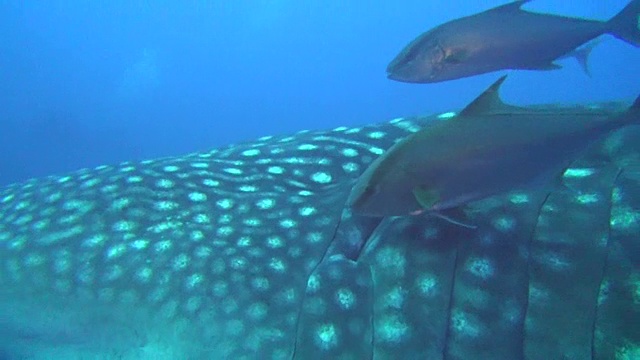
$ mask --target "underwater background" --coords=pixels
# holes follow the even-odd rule
[[[238,1],[122,1],[100,2],[39,1],[0,1],[0,184],[104,164],[182,154],[272,135],[285,134],[304,129],[325,129],[381,122],[400,116],[420,115],[460,109],[498,76],[491,74],[438,84],[418,85],[393,82],[385,77],[385,66],[403,46],[417,35],[441,23],[499,5],[504,1],[471,2],[451,0],[444,7],[440,1],[355,1]],[[546,72],[514,71],[502,94],[506,101],[517,104],[548,103],[582,103],[635,98],[640,82],[640,54],[636,49],[607,35],[591,54],[591,78],[584,74],[573,59],[563,60],[564,69]],[[524,6],[529,10],[604,20],[609,19],[627,4],[627,0],[565,2],[538,0]]]
[[[461,215],[473,229],[433,216],[364,217],[345,204],[362,172],[397,141],[453,116],[503,74],[492,74],[431,85],[402,84],[385,79],[385,65],[414,37],[433,26],[504,3],[461,1],[352,2],[324,1],[128,1],[92,2],[0,0],[0,360],[101,359],[531,359],[640,359],[640,180],[638,127],[616,133],[588,151],[563,173],[561,189],[525,189],[490,197],[467,206]],[[629,110],[626,104],[640,92],[640,53],[634,47],[605,35],[591,54],[591,77],[569,58],[560,71],[513,71],[499,94],[508,104],[560,104],[527,107],[525,111],[575,114],[586,119],[609,119]],[[538,0],[525,4],[527,10],[606,20],[622,9],[628,0],[568,2]]]

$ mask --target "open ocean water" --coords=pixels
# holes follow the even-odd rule
[[[564,68],[553,71],[506,71],[435,84],[407,84],[386,79],[385,66],[413,38],[434,26],[502,4],[498,1],[407,1],[400,5],[390,1],[132,1],[90,2],[0,0],[0,360],[42,359],[640,359],[640,131],[630,128],[609,138],[575,162],[562,178],[568,188],[548,193],[527,189],[483,200],[467,209],[468,218],[479,228],[472,231],[433,217],[409,216],[362,220],[342,210],[352,184],[368,165],[393,144],[446,113],[462,109],[504,72],[510,75],[501,91],[503,99],[513,105],[547,104],[611,113],[623,111],[640,93],[640,50],[606,34],[592,52],[588,77],[572,58],[560,61]],[[600,20],[610,19],[628,3],[624,0],[563,2],[539,0],[524,5],[527,10]],[[354,243],[366,243],[357,262],[346,258]]]

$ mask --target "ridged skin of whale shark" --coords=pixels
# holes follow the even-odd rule
[[[480,202],[466,212],[479,229],[469,230],[432,218],[417,216],[365,220],[342,210],[355,179],[392,144],[434,121],[446,121],[447,115],[396,120],[384,124],[265,138],[205,153],[97,168],[11,185],[0,192],[0,359],[69,359],[467,359],[632,358],[640,349],[640,321],[640,251],[636,242],[640,224],[640,176],[632,170],[620,171],[620,166],[637,160],[637,137],[613,139],[593,161],[578,164],[564,175],[572,190],[550,194],[514,193]],[[363,243],[357,262],[347,259]],[[609,161],[610,154],[617,153],[616,163]]]

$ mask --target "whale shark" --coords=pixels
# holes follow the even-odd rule
[[[467,208],[467,214],[478,227],[473,231],[425,216],[362,217],[345,207],[351,188],[368,166],[398,141],[435,122],[450,121],[451,112],[424,117],[400,118],[379,124],[267,137],[205,152],[94,168],[17,183],[0,190],[0,359],[417,359],[452,359],[633,358],[640,350],[640,279],[637,234],[640,229],[640,177],[634,165],[638,161],[637,134],[617,136],[572,165],[562,177],[574,191],[546,194],[515,192],[485,199]],[[579,106],[584,111],[620,113],[621,104]],[[549,104],[548,111],[567,109]]]

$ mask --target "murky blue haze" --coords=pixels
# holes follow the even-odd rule
[[[355,182],[363,171],[398,140],[443,120],[440,112],[461,109],[502,74],[492,74],[431,85],[402,84],[385,79],[385,66],[408,41],[435,25],[497,5],[500,1],[363,1],[7,1],[0,0],[0,360],[101,359],[205,360],[212,359],[466,359],[638,359],[640,355],[640,180],[638,126],[611,136],[574,162],[561,178],[562,187],[521,189],[472,204],[451,217],[477,227],[472,230],[432,216],[364,217],[344,206]],[[547,112],[604,122],[627,108],[619,103],[593,104],[636,98],[640,92],[640,50],[608,36],[592,52],[590,78],[569,58],[557,72],[514,71],[500,91],[507,103],[522,105],[538,103],[582,104],[574,107],[543,106]],[[623,8],[627,0],[585,1],[536,0],[526,5],[526,9],[606,20]]]
[[[40,1],[0,1],[0,184],[97,165],[186,153],[273,134],[286,134],[302,129],[323,129],[379,122],[402,116],[431,113],[460,108],[498,76],[492,74],[440,84],[423,85],[403,84],[385,79],[386,64],[409,40],[437,24],[497,5],[503,1],[470,2],[459,0],[448,1],[444,7],[440,1],[404,1],[402,5],[392,1],[242,1],[126,1],[98,2]],[[592,78],[586,77],[572,59],[564,61],[565,69],[551,72],[515,72],[503,89],[506,100],[521,104],[544,102],[587,102],[633,98],[640,83],[640,51],[608,36],[591,54]],[[563,2],[540,0],[526,5],[526,9],[606,20],[626,5],[626,0]]]

